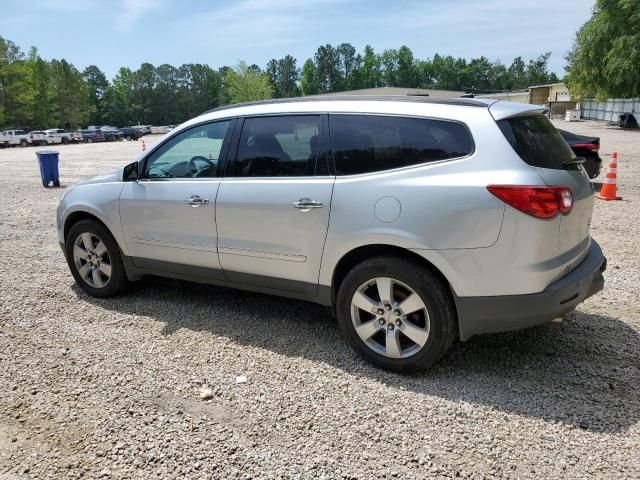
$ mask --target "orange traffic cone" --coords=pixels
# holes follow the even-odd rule
[[[601,189],[600,193],[595,196],[598,198],[604,200],[622,200],[623,197],[617,196],[617,152],[613,152],[612,157],[607,170],[604,182]]]
[[[141,147],[143,152],[146,151],[146,147],[145,142],[144,140],[141,140]]]

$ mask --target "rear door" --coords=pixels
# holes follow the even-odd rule
[[[589,231],[594,199],[594,189],[584,169],[580,166],[564,166],[562,162],[576,157],[571,149],[552,124],[544,115],[536,115],[520,116],[499,120],[498,124],[507,139],[522,160],[534,168],[548,186],[566,186],[570,188],[574,198],[574,205],[569,214],[560,216],[560,227],[558,245],[558,254],[567,253],[569,258],[576,258],[588,247]]]
[[[220,186],[216,204],[216,213],[219,241],[219,258],[226,277],[231,281],[310,295],[316,295],[320,265],[328,226],[334,177],[327,170],[327,155],[328,147],[326,115],[287,115],[245,118],[239,128],[239,138],[235,158]]]
[[[125,183],[120,198],[120,212],[123,232],[129,253],[136,265],[151,268],[168,269],[172,271],[185,265],[211,269],[207,276],[222,278],[217,253],[217,237],[215,221],[215,201],[220,181],[220,166],[228,147],[233,120],[225,120],[192,127],[172,137],[151,152],[144,162],[143,172],[139,181]]]

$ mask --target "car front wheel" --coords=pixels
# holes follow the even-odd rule
[[[383,368],[396,371],[412,371],[426,369],[438,361],[452,345],[456,334],[456,318],[450,294],[439,278],[430,271],[403,257],[376,257],[357,265],[344,279],[339,289],[337,301],[337,316],[343,334],[350,345],[368,361]]]
[[[82,220],[72,226],[67,236],[65,244],[67,261],[76,282],[84,291],[95,297],[109,297],[121,292],[127,286],[127,279],[118,245],[108,230],[101,224],[92,220]]]

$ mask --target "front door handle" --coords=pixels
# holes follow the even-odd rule
[[[185,202],[195,208],[201,205],[205,205],[209,203],[209,200],[205,198],[201,198],[200,196],[196,195],[192,195],[192,196],[186,199],[185,198]]]
[[[308,198],[302,198],[294,203],[293,201],[293,206],[301,211],[305,212],[311,209],[316,208],[322,208],[323,203],[318,201],[314,201]]]

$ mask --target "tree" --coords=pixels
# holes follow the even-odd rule
[[[348,43],[342,43],[336,48],[339,61],[339,65],[341,72],[342,81],[340,86],[340,90],[348,90],[356,88],[354,75],[359,66],[355,47]]]
[[[50,65],[52,82],[52,118],[56,126],[67,128],[77,128],[86,123],[89,118],[89,104],[87,90],[82,73],[77,70],[74,66],[63,59],[64,60],[52,60]]]
[[[418,84],[418,77],[414,57],[412,52],[408,47],[403,45],[398,51],[397,56],[397,86],[412,88],[416,88]]]
[[[89,123],[94,124],[103,124],[105,113],[104,96],[109,83],[104,73],[95,65],[89,65],[83,72],[84,79],[87,84],[88,97],[91,110],[90,113]]]
[[[300,92],[297,84],[300,76],[300,73],[296,65],[296,60],[290,54],[279,60],[272,59],[268,62],[265,71],[273,87],[275,98],[286,98],[299,96]]]
[[[601,99],[609,97],[625,98],[640,97],[640,0],[597,0],[592,17],[578,30],[573,47],[567,57],[568,65],[567,83],[570,90],[577,95],[595,96]]]
[[[274,98],[281,98],[282,96],[278,88],[278,61],[274,58],[268,61],[265,72],[269,78],[274,92]]]
[[[13,126],[24,126],[33,121],[31,108],[33,104],[34,92],[32,84],[29,80],[30,76],[29,66],[25,60],[24,54],[16,44],[0,36],[0,113],[4,119],[3,123]]]
[[[546,52],[535,59],[531,59],[527,65],[526,76],[528,82],[528,86],[537,85],[548,83],[552,83],[558,80],[555,74],[549,74],[548,69],[548,62],[551,52]]]
[[[362,61],[361,74],[360,72],[361,83],[360,88],[375,88],[381,86],[382,82],[382,70],[379,56],[375,54],[374,50],[370,45],[366,45],[364,49],[364,53]]]
[[[303,66],[301,78],[300,83],[300,90],[303,95],[315,95],[320,93],[320,87],[317,74],[317,70],[314,62],[310,57]]]
[[[340,59],[337,50],[329,44],[319,47],[314,57],[316,69],[317,83],[319,87],[320,93],[326,93],[338,91],[342,81],[342,77],[340,69]]]
[[[296,97],[300,94],[298,86],[298,82],[300,74],[299,70],[296,65],[296,59],[289,55],[287,55],[278,61],[277,70],[277,78],[278,76],[277,86],[281,97]]]
[[[382,74],[383,84],[388,87],[399,86],[398,77],[398,64],[399,60],[398,55],[398,51],[394,49],[388,49],[383,51],[380,57],[380,61],[382,68]]]
[[[273,88],[266,73],[258,73],[255,68],[249,66],[241,60],[235,68],[227,70],[225,77],[225,89],[227,90],[229,97],[231,103],[245,102],[272,98],[273,92]]]
[[[52,112],[52,94],[51,69],[49,64],[38,55],[35,48],[29,56],[29,62],[31,81],[33,92],[31,111],[31,122],[34,127],[40,127],[45,128],[53,123]]]
[[[528,85],[526,73],[526,67],[522,57],[519,56],[514,59],[512,63],[508,69],[508,73],[510,77],[512,83],[509,88],[514,89],[519,89],[526,88]]]

